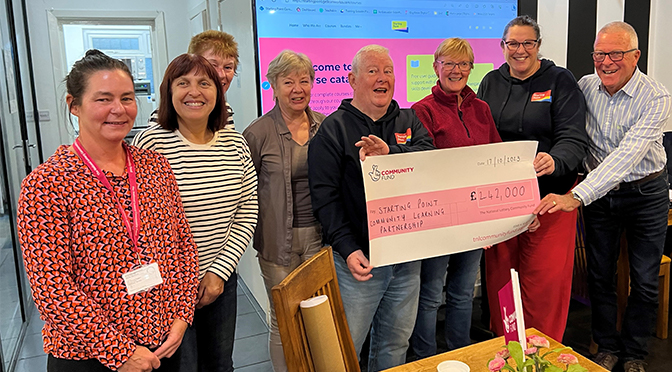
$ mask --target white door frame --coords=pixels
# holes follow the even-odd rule
[[[192,34],[191,36],[210,29],[209,14],[208,9],[208,5],[207,1],[203,1],[190,10],[189,13],[190,27]],[[196,32],[193,28],[193,22],[201,22],[202,28]]]

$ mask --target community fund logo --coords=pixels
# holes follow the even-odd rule
[[[413,173],[414,167],[401,168],[393,169],[379,170],[377,164],[372,164],[372,171],[368,173],[374,183],[380,180],[389,180],[394,179],[396,175],[408,173]]]

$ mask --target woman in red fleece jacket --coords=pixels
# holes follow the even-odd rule
[[[437,148],[449,148],[492,143],[501,141],[487,103],[477,98],[473,90],[466,85],[473,66],[474,56],[472,48],[465,39],[451,38],[441,42],[434,55],[434,70],[438,78],[437,84],[432,88],[432,93],[412,106],[421,121],[427,129]],[[418,314],[411,341],[414,352],[420,359],[436,354],[436,325],[437,311],[441,303],[444,284],[444,275],[447,271],[445,338],[449,349],[455,349],[468,345],[471,322],[473,291],[482,251],[479,249],[470,251],[422,260],[421,285]]]

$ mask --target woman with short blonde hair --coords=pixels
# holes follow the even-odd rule
[[[467,84],[473,66],[474,56],[471,46],[466,40],[458,38],[445,39],[437,48],[433,66],[438,79],[430,94],[412,106],[417,115],[432,137],[437,148],[450,148],[486,144],[501,141],[486,103],[477,98],[475,93]],[[444,283],[446,284],[446,305],[445,336],[447,345],[450,350],[466,346],[470,343],[470,332],[473,291],[482,251],[479,249],[422,260],[419,306],[416,323],[411,339],[411,345],[417,357],[422,358],[437,354],[436,329],[437,311],[442,302]]]

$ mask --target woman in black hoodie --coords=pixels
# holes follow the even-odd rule
[[[541,39],[538,23],[528,16],[519,16],[508,23],[505,28],[501,45],[506,61],[499,69],[489,72],[480,84],[477,96],[489,104],[496,125],[503,141],[538,140],[538,153],[534,163],[542,199],[547,193],[565,194],[576,184],[578,169],[585,154],[587,143],[585,128],[586,102],[571,72],[555,65],[552,61],[538,58]],[[491,326],[498,335],[504,334],[499,308],[498,292],[510,279],[510,267],[519,271],[526,326],[535,328],[561,342],[565,329],[571,291],[576,222],[576,212],[565,214],[545,214],[539,218],[541,226],[536,232],[522,234],[485,252],[487,284],[491,315]]]

